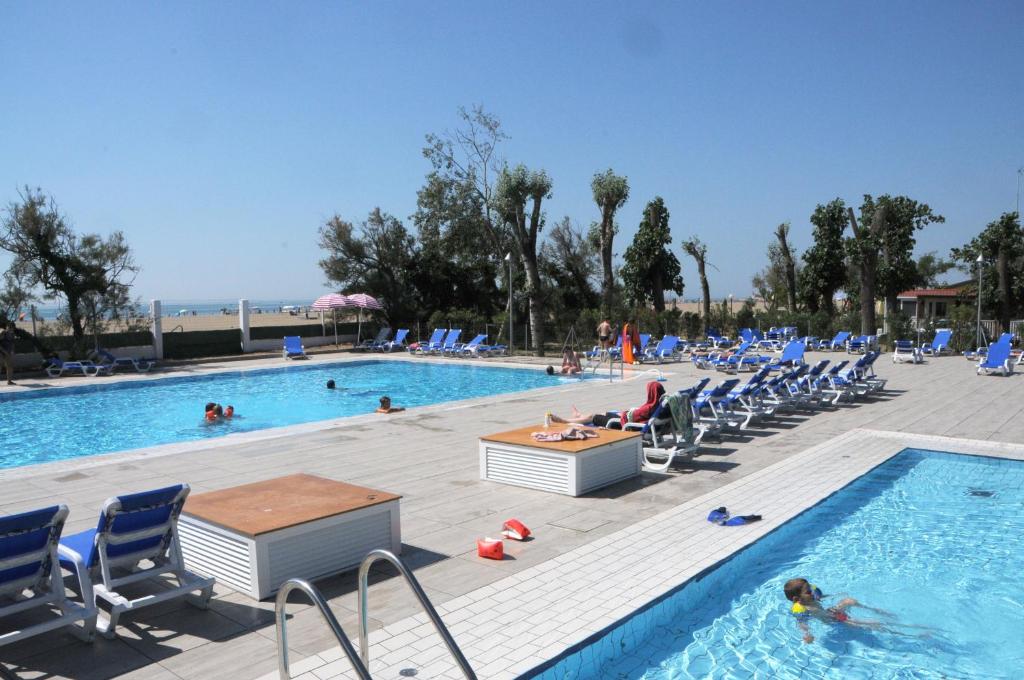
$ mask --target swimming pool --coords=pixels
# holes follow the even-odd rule
[[[1024,578],[1020,567],[1024,557],[1024,462],[921,450],[907,449],[742,551],[569,653],[522,677],[552,680],[603,678],[640,679],[685,678],[1014,678],[1024,664]],[[897,633],[811,622],[815,643],[804,644],[781,591],[786,579],[805,576],[828,593],[843,593],[896,614],[893,624],[933,627],[933,631],[904,627]],[[853,617],[879,618],[867,612],[852,610]]]
[[[19,466],[170,443],[207,439],[226,435],[369,413],[377,407],[380,395],[390,395],[395,405],[410,407],[558,385],[566,379],[546,375],[543,371],[451,363],[392,361],[364,361],[308,364],[271,369],[226,372],[202,376],[91,384],[56,390],[0,395],[0,468]],[[203,422],[203,406],[210,401],[234,406],[239,417],[213,425]],[[327,379],[335,379],[337,390],[325,389]]]

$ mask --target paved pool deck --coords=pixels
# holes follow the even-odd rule
[[[61,500],[71,508],[68,533],[92,526],[102,500],[113,495],[187,480],[198,493],[302,471],[401,494],[403,554],[481,678],[512,677],[597,631],[686,575],[676,569],[642,591],[607,587],[651,567],[642,561],[654,550],[637,550],[656,538],[664,521],[704,547],[687,569],[734,549],[815,501],[830,486],[904,447],[901,437],[941,436],[988,442],[987,447],[1017,455],[1012,443],[1024,441],[1024,376],[976,377],[973,364],[955,356],[933,359],[922,365],[893,364],[883,355],[875,369],[889,380],[885,393],[857,404],[790,416],[701,448],[700,456],[664,474],[650,473],[578,498],[479,481],[477,437],[539,421],[546,410],[564,413],[575,403],[583,412],[640,404],[648,374],[627,371],[626,382],[588,382],[420,408],[389,416],[370,415],[133,452],[0,471],[0,512],[17,512]],[[208,612],[173,602],[126,616],[120,638],[87,645],[64,633],[48,634],[0,649],[0,678],[274,678],[276,661],[272,602],[258,602],[220,587]],[[416,677],[451,677],[454,669],[403,583],[386,567],[375,568],[369,593],[374,677],[391,677],[415,669]],[[289,635],[293,676],[309,680],[345,676],[348,666],[316,611],[298,601],[290,607]],[[808,457],[836,451],[844,447],[814,492],[796,501],[773,484],[754,483]],[[711,498],[766,514],[766,521],[751,529],[704,537],[707,524],[696,520]],[[475,539],[497,533],[506,518],[517,517],[535,532],[532,542],[506,544],[507,558],[500,563],[477,558]],[[356,578],[352,572],[318,582],[348,634],[355,638]],[[709,373],[685,364],[662,365],[669,390],[687,386]],[[599,603],[592,589],[565,588],[563,573],[583,575],[605,585]],[[277,359],[193,367],[191,373],[280,365]],[[34,384],[77,385],[86,380],[67,378]],[[317,355],[315,362],[366,358]],[[613,574],[602,574],[596,564],[611,565]],[[548,579],[541,589],[527,579]],[[515,597],[528,590],[541,596]]]

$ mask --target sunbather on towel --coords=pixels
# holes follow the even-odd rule
[[[563,418],[554,414],[551,415],[551,421],[555,423],[582,424],[604,427],[610,419],[618,419],[620,423],[634,422],[639,423],[646,422],[656,410],[664,393],[663,384],[657,381],[649,381],[646,386],[647,399],[643,405],[626,411],[588,414],[582,414],[573,407],[573,415],[569,418]]]

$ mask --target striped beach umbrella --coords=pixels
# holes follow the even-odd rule
[[[360,344],[362,309],[371,309],[378,310],[383,309],[381,304],[376,298],[364,293],[358,293],[347,296],[349,306],[359,308],[357,331],[357,341],[356,346]]]
[[[311,307],[315,311],[321,311],[322,329],[324,325],[323,311],[334,310],[351,306],[347,297],[337,293],[332,293],[321,296],[315,300]],[[333,318],[334,324],[335,344],[338,344],[336,313],[334,313]]]

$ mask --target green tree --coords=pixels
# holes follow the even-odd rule
[[[541,202],[551,196],[552,181],[544,170],[532,171],[520,164],[512,168],[503,168],[498,177],[495,188],[494,201],[497,211],[508,226],[526,275],[526,292],[532,336],[532,345],[538,356],[544,356],[544,318],[540,274],[538,266],[537,239],[544,222]]]
[[[20,195],[21,200],[10,204],[0,224],[0,247],[14,255],[5,277],[8,293],[20,298],[21,305],[38,294],[44,299],[62,301],[72,334],[72,356],[77,357],[85,354],[85,335],[88,329],[98,333],[107,321],[131,317],[135,305],[129,297],[131,285],[138,271],[123,233],[117,230],[105,239],[97,234],[76,234],[52,198],[45,196],[40,189],[32,190],[27,187]]]
[[[938,256],[934,250],[919,256],[915,264],[916,276],[914,286],[925,288],[934,288],[939,285],[939,277],[956,267],[956,263],[951,261],[946,260]]]
[[[610,315],[613,303],[614,279],[612,259],[613,239],[618,231],[614,219],[615,214],[629,198],[629,185],[626,177],[616,175],[609,169],[602,173],[595,173],[591,185],[594,200],[601,213],[601,220],[599,224],[599,233],[600,251],[603,271],[602,288],[604,312],[606,316]]]
[[[843,234],[847,224],[846,208],[843,201],[838,198],[829,203],[817,205],[810,218],[813,228],[813,245],[802,254],[803,265],[799,277],[799,286],[800,296],[808,310],[814,313],[823,309],[831,319],[835,313],[833,301],[837,291],[843,288],[846,281],[846,270]]]
[[[687,240],[683,241],[682,246],[683,251],[694,259],[697,267],[701,285],[702,297],[702,315],[706,326],[709,322],[711,314],[709,282],[706,274],[707,260],[707,246],[695,236]]]
[[[684,288],[679,261],[670,248],[672,238],[669,226],[669,213],[661,197],[655,197],[645,208],[642,220],[631,244],[625,252],[621,274],[626,292],[632,304],[640,305],[651,302],[656,312],[660,313],[665,310],[664,294],[666,290],[682,295]]]
[[[797,278],[796,265],[794,261],[794,253],[788,238],[790,230],[790,224],[786,222],[779,225],[774,232],[777,240],[777,245],[775,257],[783,271],[786,285],[787,305],[789,312],[797,312]],[[772,255],[771,249],[768,254]]]
[[[995,312],[1003,329],[1008,329],[1011,318],[1020,312],[1021,302],[1024,298],[1024,231],[1021,227],[1019,215],[1015,212],[1001,214],[999,219],[988,224],[982,232],[968,243],[951,251],[951,258],[967,272],[976,271],[976,260],[979,254],[985,261],[994,262],[995,266],[984,268],[982,291],[985,307]]]
[[[379,207],[373,209],[358,229],[335,214],[319,230],[319,246],[327,252],[319,263],[330,283],[336,285],[342,293],[364,292],[376,297],[381,303],[385,317],[392,326],[411,317],[415,301],[410,295],[410,276],[418,259],[414,239],[398,219],[381,211]]]
[[[929,224],[945,222],[945,217],[932,212],[929,206],[904,196],[883,195],[875,199],[870,195],[865,195],[861,210],[861,222],[866,223],[872,221],[874,212],[881,205],[886,206],[884,226],[881,235],[881,257],[878,262],[877,275],[878,293],[884,298],[889,314],[898,311],[898,294],[916,285],[917,273],[913,252],[916,242],[915,233]]]

